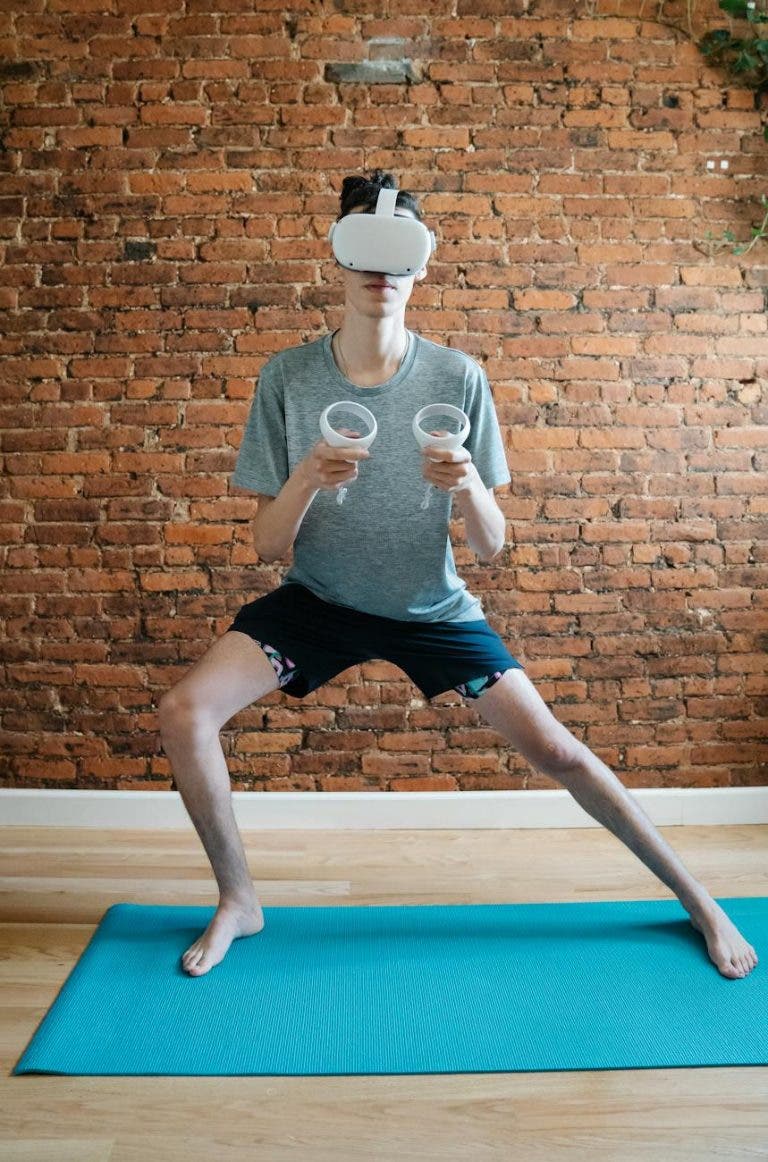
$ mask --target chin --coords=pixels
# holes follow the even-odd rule
[[[365,306],[357,307],[358,313],[367,317],[374,318],[379,318],[397,315],[400,311],[403,305],[401,302],[393,302],[370,305],[365,303]]]

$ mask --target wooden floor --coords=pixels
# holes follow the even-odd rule
[[[610,1162],[717,1162],[768,1159],[768,1067],[542,1073],[276,1078],[11,1076],[11,1070],[110,904],[121,902],[216,905],[216,885],[191,822],[189,832],[1,828],[0,958],[0,1159],[4,1162],[274,1162],[392,1162],[589,1159]],[[470,903],[672,899],[671,893],[617,840],[604,829],[578,828],[569,830],[356,832],[243,832],[256,891],[263,905]],[[768,826],[662,828],[687,867],[716,898],[768,894]],[[768,948],[757,947],[760,972],[768,971]]]

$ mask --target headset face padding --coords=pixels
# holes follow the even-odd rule
[[[414,218],[378,212],[373,214],[367,213],[351,213],[332,225],[328,235],[336,259],[343,268],[358,271],[384,273],[400,277],[415,275],[424,267],[435,248],[435,234]]]

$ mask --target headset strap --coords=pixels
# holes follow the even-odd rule
[[[379,215],[394,216],[398,190],[389,188],[381,188],[378,195],[375,214]]]

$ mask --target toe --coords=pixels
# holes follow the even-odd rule
[[[190,970],[198,966],[205,952],[198,947],[196,947],[186,952],[184,959],[184,965],[187,970]]]

